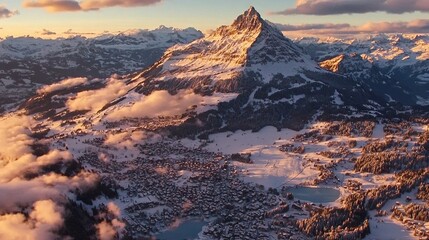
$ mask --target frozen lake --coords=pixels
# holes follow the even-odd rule
[[[327,203],[336,201],[340,196],[340,191],[336,189],[332,188],[328,188],[300,187],[295,187],[297,188],[292,187],[287,190],[287,191],[292,193],[296,199],[298,199],[315,203]]]
[[[199,233],[203,230],[202,229],[207,223],[203,221],[199,220],[187,220],[189,221],[185,221],[178,226],[169,230],[160,233],[156,235],[156,239],[159,240],[189,240],[197,238]]]

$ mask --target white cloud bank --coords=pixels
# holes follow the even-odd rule
[[[53,83],[55,84],[45,86],[38,90],[38,93],[41,94],[46,93],[50,93],[56,91],[65,89],[69,89],[77,86],[86,84],[88,83],[88,79],[86,78],[68,78],[70,79],[65,79],[57,83]]]
[[[44,167],[53,164],[70,161],[74,158],[71,153],[67,151],[52,150],[41,156],[34,156],[31,145],[37,142],[31,138],[31,127],[34,123],[31,118],[23,116],[15,116],[13,117],[0,119],[0,141],[4,144],[0,144],[0,239],[13,239],[43,240],[58,239],[56,231],[63,226],[63,205],[70,191],[78,188],[84,190],[92,186],[98,179],[96,175],[86,172],[81,172],[74,176],[70,177],[55,173],[46,173],[40,172]],[[28,173],[34,173],[32,178],[28,177]],[[23,210],[29,214],[22,214]]]
[[[60,228],[63,224],[63,208],[59,206],[51,200],[42,200],[34,203],[28,217],[20,213],[0,215],[0,239],[17,240],[49,240],[58,238],[54,232]]]
[[[108,217],[108,221],[104,220],[98,224],[97,225],[97,235],[100,240],[110,240],[115,239],[115,238],[119,232],[120,232],[125,228],[125,224],[120,220],[121,212],[120,208],[113,202],[109,202],[107,206],[107,210],[110,217]]]
[[[126,106],[122,108],[116,110],[110,113],[107,117],[108,121],[109,120],[117,121],[126,118],[140,118],[147,117],[151,118],[161,116],[171,116],[183,114],[186,110],[190,108],[194,105],[198,105],[204,101],[204,97],[189,91],[180,91],[175,95],[171,95],[165,90],[160,91],[156,91],[147,96],[141,96],[135,103],[130,106]]]
[[[123,81],[113,78],[110,78],[107,82],[105,87],[101,89],[80,92],[73,98],[68,100],[66,104],[68,108],[72,111],[81,110],[87,110],[98,111],[104,106],[111,101],[123,95],[128,92],[128,91],[131,86],[127,86]]]

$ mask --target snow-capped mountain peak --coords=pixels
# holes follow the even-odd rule
[[[222,26],[207,36],[186,45],[180,45],[170,48],[159,62],[141,73],[134,79],[143,79],[142,85],[146,86],[151,85],[158,88],[208,88],[215,91],[236,91],[242,83],[238,83],[244,76],[252,75],[250,81],[248,76],[246,81],[267,82],[271,81],[273,76],[280,73],[284,76],[293,76],[305,71],[322,71],[317,64],[298,47],[278,30],[262,19],[260,14],[251,6],[229,26]]]

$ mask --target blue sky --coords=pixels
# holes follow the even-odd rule
[[[18,10],[19,14],[8,17],[0,18],[0,37],[11,35],[17,36],[24,35],[38,35],[45,29],[58,33],[57,37],[70,28],[75,32],[86,33],[90,32],[99,33],[106,31],[113,32],[139,28],[152,29],[162,25],[180,28],[193,27],[203,31],[213,29],[221,25],[229,24],[252,4],[259,11],[264,18],[276,23],[296,25],[328,23],[346,23],[356,26],[371,22],[393,22],[397,21],[406,22],[418,19],[428,19],[427,12],[416,11],[399,14],[394,14],[377,11],[365,13],[355,13],[319,15],[310,14],[271,14],[273,13],[295,8],[298,2],[294,0],[256,0],[252,1],[244,0],[159,0],[160,2],[147,6],[119,7],[106,7],[95,11],[49,12],[41,7],[23,7],[24,0],[0,0],[0,5],[12,11]],[[332,2],[339,1],[370,1],[368,0],[327,0]],[[52,2],[56,0],[26,0],[30,1],[39,1]],[[299,0],[302,1],[320,1],[318,0]],[[418,0],[402,0],[405,2]]]

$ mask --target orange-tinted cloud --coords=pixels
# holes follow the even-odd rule
[[[8,144],[0,144],[0,239],[59,239],[58,230],[63,224],[63,206],[67,201],[65,197],[77,189],[85,191],[98,181],[98,176],[92,173],[82,171],[71,177],[57,173],[47,171],[46,167],[72,161],[73,155],[68,151],[63,151],[56,149],[50,150],[47,154],[40,156],[34,155],[32,146],[37,140],[32,138],[32,126],[37,123],[29,116],[9,116],[0,118],[0,142]]]
[[[150,5],[161,2],[161,0],[82,0],[80,4],[83,9],[98,9],[108,7],[113,7],[117,6],[126,7],[145,6]]]
[[[113,121],[119,121],[125,118],[141,118],[148,117],[150,118],[162,116],[170,116],[179,115],[185,113],[187,109],[191,108],[191,106],[200,104],[204,101],[203,97],[190,91],[180,91],[175,95],[170,95],[166,90],[162,90],[158,91],[153,91],[150,95],[146,96],[142,95],[133,105],[127,106],[116,110],[116,109],[107,116],[107,119]]]
[[[342,35],[357,34],[380,33],[425,33],[429,32],[429,19],[419,19],[408,22],[369,22],[359,26],[352,26],[348,24],[332,24],[328,23],[322,24],[312,24],[294,25],[290,25],[274,24],[279,30],[283,31],[286,35],[290,35],[296,33],[301,33],[304,35],[308,34],[311,35]]]
[[[49,12],[54,12],[77,11],[83,11],[98,10],[102,8],[111,7],[128,7],[145,6],[155,4],[163,0],[84,0],[80,1],[74,0],[24,0],[23,6],[29,8],[42,8]]]
[[[403,13],[420,11],[423,12],[429,12],[429,1],[425,0],[297,0],[294,8],[287,9],[283,11],[277,12],[274,14],[292,15],[296,14],[313,15],[323,15],[346,14],[360,13],[377,12],[383,12],[399,14]]]
[[[27,8],[42,8],[49,12],[74,11],[77,11],[82,10],[79,4],[79,2],[71,0],[26,0],[23,2],[23,6]]]

